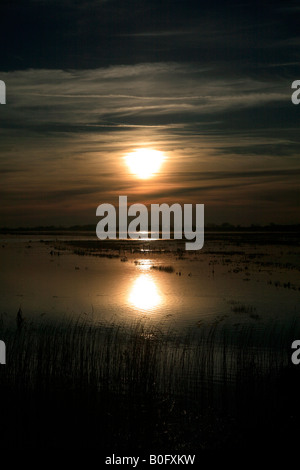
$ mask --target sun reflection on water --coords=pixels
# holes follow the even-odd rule
[[[149,259],[140,259],[135,261],[135,265],[142,271],[149,271],[151,268],[153,264],[153,262]]]
[[[161,302],[161,296],[160,296],[155,282],[149,274],[141,274],[135,281],[130,292],[129,297],[129,303],[136,308],[145,311],[151,311],[155,309]]]

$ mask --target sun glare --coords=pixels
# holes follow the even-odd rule
[[[141,274],[136,280],[133,286],[129,296],[129,302],[136,308],[141,310],[150,311],[154,309],[160,304],[161,298],[157,290],[156,285],[154,281],[150,276],[145,274]]]
[[[158,172],[165,157],[162,152],[156,150],[141,148],[142,149],[137,149],[130,153],[125,156],[126,162],[132,174],[133,174],[142,179],[146,179],[151,177]]]

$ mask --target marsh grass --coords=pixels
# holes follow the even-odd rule
[[[256,309],[254,306],[242,304],[241,303],[237,303],[233,305],[232,304],[231,311],[234,313],[246,313],[253,314],[255,313]]]
[[[152,269],[169,273],[173,273],[174,271],[174,267],[170,265],[152,265],[151,268]]]
[[[277,418],[285,421],[292,402],[286,403],[285,380],[297,387],[300,375],[290,368],[290,338],[295,338],[295,324],[279,330],[271,324],[259,332],[249,325],[234,330],[228,327],[213,325],[203,326],[197,333],[190,331],[183,337],[170,330],[165,332],[154,326],[140,322],[127,326],[116,325],[93,325],[85,321],[61,325],[29,325],[19,331],[3,330],[1,334],[7,345],[7,366],[0,367],[2,420],[6,433],[2,440],[2,447],[23,448],[80,447],[119,451],[131,448],[143,450],[192,450],[196,448],[219,448],[234,446],[243,446],[259,422],[260,431],[250,438],[255,441],[266,425],[271,432],[275,413]]]

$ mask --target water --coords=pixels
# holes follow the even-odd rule
[[[127,323],[141,319],[153,323],[160,328],[181,331],[188,329],[196,330],[209,323],[229,324],[233,326],[252,324],[258,329],[271,319],[281,326],[299,315],[300,279],[299,247],[288,244],[260,243],[227,237],[220,235],[206,242],[205,249],[195,252],[152,253],[152,244],[140,245],[138,252],[114,250],[113,254],[121,256],[114,258],[74,255],[74,247],[64,245],[67,239],[73,242],[95,240],[94,235],[62,236],[43,236],[47,243],[40,241],[41,235],[2,237],[0,248],[1,262],[0,285],[0,314],[5,324],[13,324],[20,306],[27,321],[39,322],[84,319],[96,323],[102,322]],[[172,273],[150,268],[154,266],[171,266],[175,269]]]
[[[103,442],[103,436],[107,436],[109,446],[116,444],[115,429],[122,431],[121,442],[137,426],[136,443],[148,422],[154,423],[146,430],[147,444],[154,428],[160,441],[169,428],[179,443],[183,437],[187,443],[194,435],[201,444],[211,436],[231,442],[236,446],[236,435],[254,436],[260,441],[274,429],[274,436],[290,427],[290,416],[299,416],[297,368],[291,367],[291,343],[299,337],[299,324],[292,331],[293,319],[299,317],[300,278],[299,247],[296,241],[254,235],[219,234],[207,238],[204,250],[194,253],[182,251],[159,251],[157,243],[146,243],[105,245],[107,250],[90,235],[43,235],[3,237],[0,244],[1,267],[0,276],[0,317],[1,337],[7,345],[7,366],[1,366],[1,380],[5,404],[3,421],[8,432],[8,442],[38,442],[42,435],[42,443],[63,442],[66,435],[78,448],[82,443],[82,428],[88,444]],[[16,329],[16,315],[21,306],[25,319],[25,327]],[[53,432],[48,423],[61,423],[62,435]],[[84,320],[84,324],[69,324],[70,320]],[[257,438],[257,429],[263,429],[262,437]],[[168,242],[161,247],[172,248],[173,244]],[[23,422],[30,423],[24,432]]]

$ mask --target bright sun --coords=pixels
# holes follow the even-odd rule
[[[157,173],[165,157],[162,152],[156,150],[141,148],[142,149],[137,149],[130,153],[125,156],[126,162],[132,174],[136,175],[140,178],[145,179],[152,177],[156,173]]]

